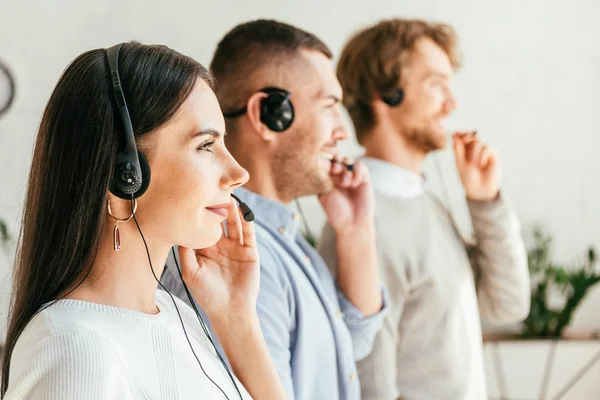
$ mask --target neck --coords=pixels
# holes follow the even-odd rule
[[[275,179],[276,175],[273,165],[267,157],[258,157],[256,153],[260,150],[254,150],[252,146],[248,145],[244,146],[243,144],[236,141],[232,141],[227,144],[228,149],[239,164],[248,171],[250,177],[248,181],[243,187],[266,198],[272,200],[285,204],[289,204],[295,198],[293,193],[287,193],[279,188]]]
[[[155,302],[155,296],[158,284],[151,271],[145,247],[134,220],[119,224],[121,243],[121,251],[115,251],[113,247],[113,224],[107,223],[103,231],[100,243],[91,272],[81,285],[65,297],[82,300],[154,314],[158,311]],[[144,235],[147,243],[155,275],[160,280],[171,246],[154,240],[147,231]],[[143,224],[139,225],[144,233]]]
[[[395,129],[390,125],[379,124],[372,129],[365,133],[365,139],[362,144],[366,151],[366,156],[389,162],[398,166],[409,170],[417,174],[421,174],[426,153],[418,149],[406,140],[406,136],[401,132]]]

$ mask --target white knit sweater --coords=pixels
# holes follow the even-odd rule
[[[203,373],[188,344],[173,302],[166,292],[158,289],[155,302],[161,311],[154,316],[131,310],[75,300],[60,300],[36,315],[30,322],[19,338],[12,354],[9,383],[5,400],[28,399],[36,400],[139,399],[225,399],[222,393]],[[200,326],[192,309],[179,300],[175,299],[194,349],[208,376],[218,384],[231,400],[240,399],[238,394]],[[236,380],[244,399],[251,399],[240,382]]]

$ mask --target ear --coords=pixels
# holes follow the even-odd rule
[[[385,102],[383,100],[380,94],[377,93],[373,95],[371,103],[371,107],[373,111],[374,114],[377,115],[387,114],[390,110],[390,106]]]
[[[386,125],[392,123],[400,108],[396,107],[392,107],[383,100],[379,94],[375,94],[372,98],[370,106],[372,110],[373,116],[375,123],[379,125],[381,124]]]
[[[261,101],[269,95],[262,92],[256,92],[248,99],[247,106],[247,114],[250,122],[254,129],[254,132],[258,135],[264,140],[269,142],[275,139],[278,133],[269,129],[261,120]]]

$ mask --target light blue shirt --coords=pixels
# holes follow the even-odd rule
[[[384,305],[381,311],[367,318],[347,300],[336,284],[322,258],[303,237],[299,230],[299,219],[291,208],[242,188],[235,192],[255,213],[255,229],[261,267],[260,288],[257,303],[257,310],[262,330],[271,356],[290,400],[360,400],[360,389],[355,362],[367,356],[371,351],[375,336],[381,327],[386,309],[387,295],[384,291]],[[187,298],[180,286],[179,279],[165,279],[165,273],[162,279],[167,288],[187,302]]]

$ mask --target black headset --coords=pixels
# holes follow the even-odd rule
[[[390,95],[381,95],[381,99],[387,104],[392,107],[394,107],[399,106],[402,102],[404,98],[404,92],[402,88],[396,87],[392,92]]]
[[[109,189],[114,195],[120,198],[125,199],[137,198],[144,194],[149,185],[151,173],[148,162],[144,154],[137,149],[131,120],[125,99],[118,69],[119,53],[123,43],[107,48],[107,57],[110,73],[110,77],[116,106],[119,113],[124,134],[120,143],[115,166]]]
[[[382,101],[391,107],[395,107],[399,106],[402,102],[404,98],[404,93],[403,88],[395,87],[389,95],[383,94],[385,93],[380,93],[380,97]],[[348,111],[351,111],[356,108],[362,106],[366,105],[366,103],[360,100],[356,100],[355,102],[347,106]]]
[[[278,132],[282,132],[288,129],[294,121],[294,108],[290,98],[291,94],[287,91],[283,89],[275,87],[266,87],[259,90],[259,92],[266,93],[268,96],[262,99],[260,105],[260,121],[273,131]],[[242,115],[247,112],[247,105],[242,108],[229,113],[224,113],[224,118],[234,118]]]

